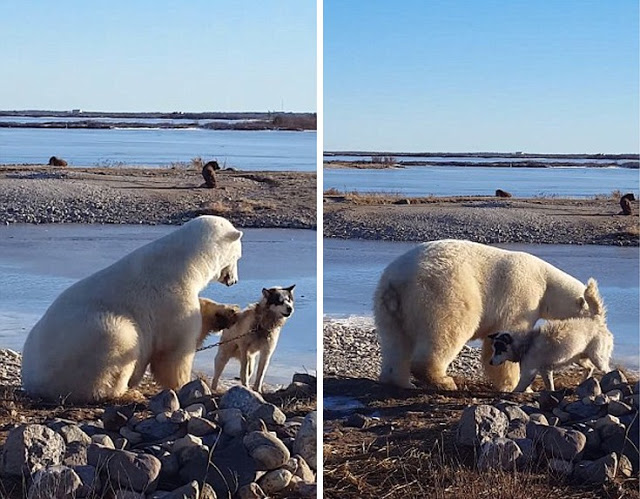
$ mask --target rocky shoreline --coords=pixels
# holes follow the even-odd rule
[[[550,244],[585,244],[627,246],[639,246],[640,220],[638,216],[638,201],[632,202],[633,216],[618,215],[620,208],[615,199],[561,199],[557,198],[503,199],[488,197],[407,198],[376,195],[362,194],[324,194],[324,237],[347,239],[359,239],[418,242],[448,238],[465,239],[487,244],[506,243]]]
[[[181,224],[201,214],[212,214],[224,216],[241,228],[287,228],[316,229],[316,173],[294,172],[267,172],[223,171],[216,174],[218,187],[213,189],[199,188],[203,181],[200,170],[187,168],[76,168],[6,165],[0,167],[0,224],[29,223],[167,224]]]
[[[28,398],[20,389],[20,354],[9,350],[0,350],[0,444],[0,497],[43,499],[52,497],[158,499],[234,497],[250,498],[273,497],[316,497],[316,453],[317,416],[315,410],[316,378],[307,374],[296,374],[287,388],[262,395],[240,386],[233,386],[220,395],[212,394],[206,382],[197,378],[178,390],[159,390],[151,380],[145,380],[137,393],[116,404],[69,405],[64,403],[50,404]]]

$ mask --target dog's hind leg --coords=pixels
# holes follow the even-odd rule
[[[485,374],[496,390],[504,392],[511,392],[517,384],[520,377],[520,367],[518,363],[507,361],[497,366],[489,365],[493,352],[490,338],[484,338],[482,343],[481,358]]]
[[[553,371],[549,369],[550,370],[541,370],[540,374],[542,378],[546,389],[552,391],[556,390],[555,389],[554,384]]]
[[[214,375],[212,380],[211,387],[212,391],[216,392],[219,379],[226,365],[232,356],[232,351],[224,346],[220,346],[216,355],[214,363]]]

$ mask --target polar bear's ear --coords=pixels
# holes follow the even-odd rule
[[[227,235],[227,240],[231,241],[232,242],[238,240],[243,236],[243,232],[241,231],[235,230],[237,231],[231,232]]]

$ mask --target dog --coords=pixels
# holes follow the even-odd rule
[[[241,309],[236,305],[230,305],[220,304],[207,298],[199,297],[202,322],[200,337],[198,339],[197,348],[201,347],[205,340],[209,335],[218,333],[225,329],[232,327],[238,320]]]
[[[242,385],[246,387],[253,373],[256,356],[259,352],[260,357],[253,388],[256,392],[261,392],[266,371],[271,357],[276,347],[280,332],[286,321],[294,311],[294,299],[293,292],[295,284],[287,288],[276,287],[267,289],[263,287],[261,300],[241,311],[236,323],[223,331],[220,344],[215,358],[214,375],[211,386],[213,391],[217,390],[219,379],[226,365],[231,358],[237,358],[240,362],[240,377]]]
[[[589,305],[590,315],[584,317],[549,321],[541,326],[519,335],[501,332],[489,336],[492,342],[492,355],[489,365],[499,365],[508,360],[520,363],[520,380],[514,391],[519,392],[525,391],[532,383],[536,375],[540,372],[547,390],[554,390],[553,370],[566,366],[572,363],[577,363],[585,369],[585,380],[593,374],[594,367],[605,373],[610,371],[610,360],[613,348],[613,336],[606,324],[606,310],[595,279],[589,279],[585,293],[585,299]]]

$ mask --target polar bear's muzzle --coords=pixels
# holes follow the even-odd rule
[[[232,286],[238,282],[237,273],[237,267],[225,267],[221,272],[218,282],[225,284],[227,286]]]

